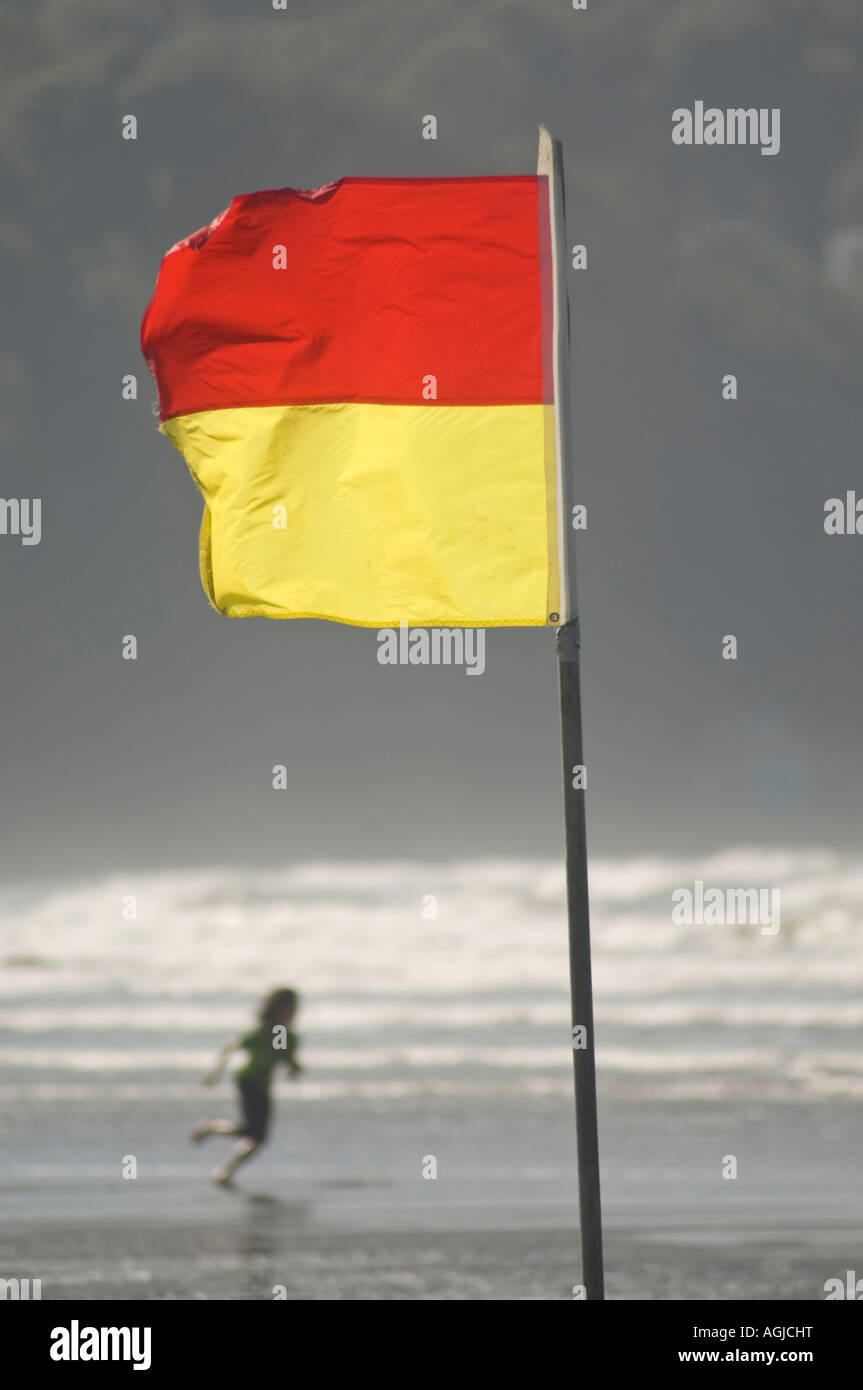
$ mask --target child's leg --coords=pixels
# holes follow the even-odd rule
[[[266,1138],[270,1108],[270,1100],[268,1090],[241,1078],[238,1084],[241,1113],[241,1122],[235,1126],[227,1122],[219,1122],[219,1129],[208,1128],[206,1132],[214,1132],[238,1135],[240,1140],[227,1162],[213,1173],[213,1180],[221,1185],[230,1186],[232,1177],[237,1168],[251,1157]]]
[[[229,1160],[220,1168],[213,1173],[213,1181],[221,1185],[230,1185],[234,1173],[240,1165],[246,1161],[255,1153],[259,1146],[259,1140],[249,1137],[244,1137],[238,1144]]]
[[[191,1141],[198,1143],[210,1135],[217,1134],[231,1136],[240,1133],[239,1127],[235,1122],[227,1120],[213,1120],[203,1122],[194,1128],[190,1136]]]

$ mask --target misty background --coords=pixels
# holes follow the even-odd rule
[[[589,848],[604,855],[713,854],[730,845],[860,845],[860,538],[824,535],[825,499],[861,491],[859,381],[863,327],[863,124],[860,106],[862,11],[849,1],[611,0],[574,13],[563,0],[328,3],[276,11],[266,4],[55,0],[7,4],[0,19],[3,297],[0,361],[0,496],[43,498],[41,545],[0,536],[1,868],[6,882],[197,865],[497,855],[558,857],[562,843],[556,665],[551,631],[489,630],[482,678],[454,669],[379,667],[374,632],[311,621],[226,620],[210,610],[198,578],[197,540],[202,504],[181,457],[156,431],[155,389],[139,350],[139,326],[165,250],[224,210],[234,194],[277,186],[316,187],[344,175],[532,173],[540,120],[564,143],[569,243],[587,244],[588,270],[569,272],[579,496],[589,513],[579,550]],[[781,151],[672,145],[671,111],[699,99],[712,106],[781,107]],[[722,375],[737,374],[739,400],[721,401]],[[740,660],[720,659],[725,633],[739,637]],[[138,401],[121,400],[121,378],[138,375]],[[272,790],[273,764],[288,766],[289,790]],[[420,138],[424,114],[438,116],[437,142]],[[137,635],[139,660],[122,660],[123,635]],[[121,139],[123,115],[137,116],[138,141]]]

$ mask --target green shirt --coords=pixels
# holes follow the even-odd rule
[[[289,1030],[285,1031],[281,1025],[262,1025],[239,1038],[239,1047],[248,1054],[248,1059],[236,1073],[236,1080],[249,1082],[265,1090],[269,1088],[273,1073],[280,1064],[297,1065],[296,1056],[299,1040],[297,1034]],[[284,1037],[284,1046],[279,1045]]]

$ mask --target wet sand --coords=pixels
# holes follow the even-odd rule
[[[425,1206],[396,1185],[348,1178],[272,1184],[249,1172],[240,1191],[227,1193],[194,1181],[152,1175],[151,1182],[110,1190],[89,1182],[71,1190],[58,1181],[35,1192],[0,1191],[0,1265],[6,1274],[42,1279],[42,1300],[259,1300],[571,1300],[578,1275],[577,1230],[573,1208],[538,1199],[521,1203],[515,1190],[505,1194],[464,1183],[453,1200],[431,1199]],[[732,1227],[719,1207],[674,1208],[664,1201],[650,1209],[614,1208],[605,1219],[608,1298],[630,1300],[820,1300],[826,1279],[860,1265],[861,1235],[825,1203],[804,1213],[798,1203],[754,1206],[747,1220]]]

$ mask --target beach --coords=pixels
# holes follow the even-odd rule
[[[308,866],[279,873],[198,871],[9,892],[3,902],[3,1004],[0,1034],[0,1276],[40,1279],[43,1300],[571,1299],[578,1281],[577,1202],[562,873],[552,862],[435,865]],[[626,1300],[820,1300],[827,1280],[863,1266],[858,1170],[863,1112],[861,877],[855,865],[819,851],[762,857],[741,851],[695,865],[653,860],[599,861],[592,867],[600,1122],[608,1297]],[[219,1191],[208,1179],[229,1141],[190,1145],[187,1134],[202,1116],[234,1114],[231,1079],[209,1092],[199,1082],[225,1038],[246,1028],[259,997],[273,984],[300,988],[303,1077],[278,1082],[272,1140],[239,1176],[237,1192]],[[774,938],[754,928],[672,924],[670,893],[697,871],[708,882],[782,886],[782,926]],[[119,902],[135,891],[141,916],[124,921]]]

